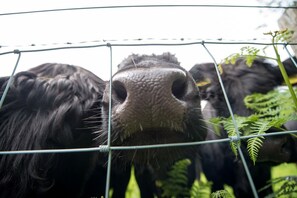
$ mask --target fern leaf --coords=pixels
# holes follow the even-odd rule
[[[214,191],[211,195],[211,198],[233,198],[233,196],[226,190],[220,190],[215,192]]]
[[[190,190],[187,185],[188,183],[188,175],[187,168],[191,163],[192,162],[188,159],[184,159],[177,162],[172,166],[170,171],[167,174],[168,178],[167,179],[160,182],[161,184],[161,188],[163,189],[163,193],[162,196],[167,197],[190,197]]]
[[[190,197],[193,198],[198,198],[196,197],[203,198],[209,198],[211,193],[211,182],[205,181],[206,182],[201,181],[198,181],[196,180],[193,185],[191,189]]]
[[[240,136],[242,133],[241,131],[247,131],[251,123],[259,119],[257,116],[243,117],[235,115],[236,116],[234,116],[237,127],[237,130],[236,130],[235,126],[231,117],[226,119],[222,119],[221,123],[222,123],[225,130],[226,130],[229,137],[238,136],[237,131],[238,130]],[[233,142],[235,141],[231,141],[230,144],[231,149],[235,155],[236,156],[238,156],[238,150],[237,150],[241,143],[240,144],[240,141]]]
[[[259,190],[259,192],[264,190],[276,184],[281,184],[281,186],[280,188],[275,190],[274,193],[268,195],[267,198],[282,197],[284,196],[289,197],[296,197],[297,195],[297,176],[284,176],[286,177],[281,177],[275,178],[269,181],[268,185]]]
[[[259,135],[263,134],[269,129],[274,126],[275,122],[273,121],[266,121],[260,120],[258,121],[257,121],[253,123],[252,124],[251,129],[253,133]]]
[[[275,118],[283,118],[288,119],[292,114],[296,114],[296,109],[290,94],[288,90],[284,91],[281,94],[278,90],[275,90],[271,91],[266,94],[254,94],[247,96],[244,100],[246,107],[252,109],[257,114],[264,119],[270,118],[270,120],[275,120]],[[295,91],[296,93],[296,88]]]
[[[250,138],[247,140],[247,147],[248,153],[250,157],[251,161],[252,160],[255,166],[255,163],[257,159],[259,151],[262,146],[263,142],[263,141],[261,140],[265,138],[262,136],[258,137]]]

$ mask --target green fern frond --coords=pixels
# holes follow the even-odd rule
[[[281,94],[278,90],[275,90],[271,91],[266,94],[258,94],[260,93],[250,95],[245,98],[244,100],[246,107],[252,110],[257,114],[264,117],[267,116],[271,116],[273,117],[277,115],[280,117],[286,117],[296,113],[296,108],[291,98],[291,95],[288,90],[284,91]],[[294,91],[297,92],[296,88]]]
[[[250,159],[253,161],[254,165],[256,161],[258,156],[259,151],[262,146],[264,137],[262,136],[258,136],[260,137],[249,138],[247,141],[247,147],[248,153],[250,157]]]
[[[237,136],[237,134],[235,126],[232,120],[230,119],[225,119],[227,120],[223,120],[222,123],[225,130],[226,130],[229,137]],[[231,149],[237,158],[238,154],[238,150],[237,150],[239,146],[240,142],[238,142],[230,141],[230,145]]]
[[[242,47],[240,50],[240,53],[236,53],[232,54],[224,59],[222,62],[226,64],[235,64],[236,60],[238,60],[238,58],[243,57],[246,59],[246,64],[250,67],[256,58],[260,57],[259,56],[260,49],[254,48],[256,47],[247,46],[246,47]]]
[[[250,127],[254,121],[255,122],[259,120],[259,119],[257,115],[252,115],[248,117],[243,117],[235,115],[234,116],[238,131],[239,131],[239,135],[242,135],[242,132],[240,131],[244,131],[245,135],[249,135],[250,133]],[[233,121],[231,117],[227,118],[218,117],[210,120],[217,125],[222,124],[223,127],[226,131],[228,135],[228,137],[236,137],[237,135],[236,129]],[[230,140],[230,145],[231,149],[235,155],[236,156],[238,156],[238,150],[237,150],[240,145],[240,141],[235,141],[237,142],[231,141]]]
[[[279,94],[279,92],[277,95],[275,91],[273,91],[266,94],[262,94],[256,93],[245,97],[244,101],[247,108],[254,110],[254,111],[259,113],[268,111],[269,109],[273,109],[277,107],[278,107],[280,99],[282,99]]]
[[[267,121],[259,120],[255,122],[250,126],[251,130],[251,134],[255,134],[259,135],[261,134],[265,134],[265,132],[274,126],[275,122],[273,121]]]
[[[221,133],[221,129],[220,125],[223,118],[221,117],[213,117],[215,118],[211,118],[207,121],[211,123],[214,130],[214,132],[217,136],[221,136],[222,135]]]
[[[231,149],[235,156],[236,158],[238,155],[238,150],[237,150],[239,146],[237,142],[230,141],[230,145]]]
[[[265,94],[260,94],[256,93],[246,97],[244,101],[247,107],[253,110],[255,113],[248,117],[243,117],[235,115],[235,119],[237,126],[240,135],[258,135],[265,134],[265,132],[271,128],[280,131],[284,131],[283,125],[287,122],[293,120],[297,120],[297,111],[291,98],[291,94],[287,91],[280,92],[275,90]],[[247,147],[251,160],[255,163],[260,149],[262,146],[264,138],[258,137],[247,140]],[[237,136],[236,129],[232,119],[230,118],[218,118],[215,122],[221,124],[227,132],[228,136]],[[240,141],[238,142],[231,141],[230,144],[232,150],[237,157],[237,150],[240,145]],[[297,89],[294,90],[297,92]]]
[[[250,124],[258,120],[258,116],[254,115],[248,117],[244,117],[235,115],[234,116],[238,131],[239,131],[239,135],[243,135],[241,131],[247,131],[251,130],[249,128]],[[237,134],[235,126],[231,117],[227,118],[223,118],[221,119],[221,123],[226,131],[229,137],[237,136]],[[231,149],[235,155],[236,156],[238,156],[238,152],[237,150],[241,143],[239,142],[241,141],[233,142],[235,141],[230,141],[230,145]]]
[[[271,128],[275,127],[279,127],[284,123],[283,120],[273,120],[271,121],[259,120],[257,121],[252,123],[250,127],[250,134],[247,135],[260,135],[264,134]],[[258,137],[251,138],[247,140],[247,148],[249,155],[251,159],[254,163],[254,165],[258,156],[259,151],[262,146],[264,138],[263,136],[260,136]]]
[[[206,182],[202,181],[198,181],[196,180],[193,185],[191,189],[190,196],[192,198],[198,198],[196,197],[203,198],[209,198],[211,193],[211,182],[205,181]]]
[[[241,130],[247,127],[254,118],[255,117],[248,117],[250,118],[234,115],[235,123],[236,121],[237,128],[240,134],[241,134]],[[226,130],[229,136],[232,136],[237,135],[235,126],[231,117],[227,118],[223,118],[221,121],[221,125],[222,123],[225,130]]]
[[[244,56],[246,59],[246,63],[250,68],[252,65],[252,64],[256,58],[257,58],[260,51],[261,50],[254,47],[246,46],[248,47],[242,47],[241,50],[241,56]]]
[[[235,64],[236,60],[240,57],[240,54],[238,53],[234,53],[236,54],[232,54],[224,59],[223,59],[222,63],[229,64]]]
[[[297,177],[295,176],[290,176],[283,179],[284,182],[280,189],[275,192],[276,197],[279,197],[285,195],[292,195],[293,198],[293,193],[296,197],[297,189]]]
[[[249,96],[246,97],[244,101],[246,106],[254,111],[256,115],[258,115],[260,119],[267,121],[273,121],[275,127],[280,128],[285,123],[291,120],[297,120],[296,108],[291,98],[289,91],[285,91],[281,93],[279,91],[275,90],[271,91],[266,94],[253,94]],[[295,91],[297,91],[296,88]]]
[[[285,195],[289,196],[290,197],[296,197],[297,195],[297,176],[284,176],[286,177],[281,177],[275,178],[269,181],[267,185],[258,191],[260,192],[266,189],[271,187],[273,185],[277,184],[281,184],[281,187],[278,189],[273,192],[275,193],[270,194],[267,196],[265,197],[268,198],[281,197]]]
[[[233,198],[233,196],[226,190],[220,190],[215,192],[214,191],[211,195],[211,198]]]
[[[297,118],[296,114],[286,117],[280,117],[278,114],[274,115],[274,110],[269,111],[271,116],[265,117],[257,115],[259,114],[254,114],[248,117],[243,117],[235,115],[235,120],[239,130],[241,135],[248,135],[258,135],[265,134],[270,128],[274,128],[280,131],[285,130],[281,126],[288,121]],[[259,137],[251,138],[247,140],[247,149],[251,160],[255,163],[258,156],[259,151],[262,146],[264,137]],[[220,122],[223,126],[227,133],[229,137],[237,136],[236,130],[232,119],[230,118],[221,118]],[[231,141],[230,144],[231,149],[236,157],[238,154],[237,150],[240,145],[240,142]]]
[[[265,134],[265,132],[271,128],[275,128],[280,131],[284,130],[282,127],[285,123],[291,120],[297,120],[296,110],[292,100],[290,99],[291,95],[288,91],[281,92],[275,90],[265,94],[253,94],[246,97],[244,101],[247,107],[253,110],[260,120],[252,123],[250,129],[248,132],[243,134],[248,135],[258,135]],[[262,137],[258,137],[256,138],[252,138],[247,141],[247,149],[251,159],[255,164],[258,154],[259,150],[262,146],[264,138]]]
[[[291,30],[285,29],[286,30],[282,30],[278,31],[278,33],[275,38],[275,41],[278,42],[290,42],[292,39],[294,32],[295,31]]]
[[[192,162],[188,159],[184,159],[177,162],[172,166],[170,171],[167,174],[167,179],[160,182],[163,192],[162,196],[167,197],[190,197],[190,189],[187,184],[188,184],[188,175],[187,168],[191,163]]]

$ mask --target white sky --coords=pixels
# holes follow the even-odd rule
[[[267,41],[268,37],[263,35],[264,32],[278,30],[277,21],[281,12],[271,12],[267,9],[241,8],[173,7],[175,8],[133,8],[111,9],[100,9],[77,11],[53,12],[17,15],[0,16],[0,45],[5,47],[0,48],[0,53],[18,49],[30,49],[45,48],[40,44],[49,44],[50,48],[52,43],[76,43],[84,41],[107,40],[118,40],[109,43],[128,43],[132,41],[122,42],[123,39],[153,38],[158,39],[166,38],[171,39],[182,38],[201,39],[205,40],[222,38],[226,40],[251,40],[255,38],[259,41]],[[23,53],[17,71],[21,71],[48,62],[57,62],[77,65],[87,68],[103,79],[108,81],[109,75],[109,50],[106,46],[101,48],[63,50],[33,53]],[[103,0],[98,1],[82,0],[28,0],[22,1],[18,0],[0,1],[0,13],[46,9],[78,7],[120,5],[159,4],[202,4],[259,5],[257,0],[236,0],[222,1],[218,0],[192,1],[169,1],[165,0],[135,1],[122,0],[118,1]],[[165,47],[113,47],[113,72],[118,64],[126,57],[132,53],[147,54],[153,53],[158,54],[169,51],[176,55],[182,66],[189,70],[195,63],[208,62],[212,60],[200,44],[191,46]],[[242,46],[236,45],[210,45],[208,47],[218,61],[235,52]],[[0,56],[0,76],[10,75],[15,64],[17,56],[13,54]],[[266,28],[256,28],[263,24],[267,24]],[[28,47],[34,43],[37,47]],[[194,40],[187,40],[183,42],[191,42]]]

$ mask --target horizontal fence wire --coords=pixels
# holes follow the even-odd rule
[[[227,138],[212,140],[182,143],[177,143],[150,145],[132,146],[112,146],[110,141],[111,129],[111,125],[108,125],[108,138],[107,145],[100,145],[99,147],[83,148],[57,149],[24,150],[6,151],[0,151],[0,155],[33,154],[60,153],[87,152],[108,152],[107,176],[106,185],[106,192],[105,197],[109,197],[109,188],[111,167],[112,151],[119,150],[130,150],[149,149],[175,147],[194,146],[205,144],[221,143],[226,142],[237,142],[245,139],[257,137],[265,137],[282,135],[287,134],[297,134],[297,130],[289,131],[282,131],[256,135],[241,136],[239,132],[235,118],[217,67],[217,63],[214,57],[207,47],[207,45],[222,45],[226,44],[237,45],[260,45],[264,46],[275,45],[282,45],[291,59],[293,57],[287,48],[288,45],[297,45],[297,43],[279,43],[248,41],[225,41],[222,39],[218,39],[218,41],[195,39],[176,38],[177,39],[162,39],[148,38],[146,39],[133,39],[113,40],[106,40],[86,42],[86,41],[76,43],[72,42],[49,44],[33,44],[26,46],[18,46],[0,45],[0,49],[3,50],[0,54],[2,56],[9,54],[17,54],[17,60],[14,68],[0,100],[0,109],[3,104],[19,62],[22,54],[27,53],[44,52],[48,51],[74,49],[108,47],[110,54],[110,82],[112,79],[112,48],[117,47],[142,46],[176,46],[197,45],[202,46],[212,59],[216,67],[216,70],[226,103],[236,130],[237,135]],[[38,10],[14,12],[0,13],[0,17],[3,16],[27,14],[32,14],[48,12],[75,11],[81,10],[104,9],[137,8],[172,7],[218,7],[222,8],[226,7],[231,8],[244,8],[297,9],[297,7],[285,6],[257,6],[225,5],[132,5],[128,6],[111,6],[89,7],[68,8],[58,9]],[[238,147],[239,155],[242,161],[253,192],[253,196],[257,198],[258,196],[256,189],[244,156],[240,147]],[[109,104],[109,111],[108,120],[111,124],[111,113],[112,105],[110,100]],[[109,88],[110,95],[112,91],[112,81]],[[12,47],[16,47],[14,50],[4,50],[7,48],[11,48]],[[294,63],[297,67],[296,62],[292,59]]]
[[[102,152],[109,152],[110,150],[114,151],[125,150],[131,150],[152,149],[158,148],[175,147],[179,147],[196,146],[205,144],[222,143],[226,142],[243,140],[256,137],[266,137],[282,135],[291,134],[297,134],[297,130],[293,130],[291,131],[286,131],[276,132],[264,134],[257,135],[239,136],[241,137],[233,136],[228,137],[230,138],[225,138],[213,140],[198,141],[192,142],[182,143],[178,143],[158,144],[152,145],[130,146],[112,146],[108,147],[107,145],[101,145],[98,147],[79,148],[65,149],[48,149],[30,150],[26,150],[4,151],[0,151],[0,155],[7,155],[28,154],[38,154],[61,153],[65,153],[86,152],[95,152],[93,151]]]
[[[278,6],[260,5],[262,6],[257,5],[253,6],[254,5],[236,5],[208,4],[169,4],[163,5],[158,4],[156,5],[152,4],[150,5],[125,5],[105,6],[100,6],[84,7],[64,8],[50,9],[40,10],[24,11],[14,12],[0,13],[0,16],[16,15],[27,14],[32,14],[41,13],[52,12],[73,11],[87,10],[104,9],[111,9],[142,8],[162,8],[187,7],[197,7],[218,8],[253,8],[260,9],[258,8],[265,9],[297,9],[297,7],[295,6]]]
[[[58,50],[71,49],[81,49],[113,46],[114,47],[130,47],[135,46],[133,47],[142,46],[184,46],[208,44],[217,45],[255,45],[266,46],[279,45],[283,46],[288,45],[297,45],[297,43],[293,42],[287,43],[288,42],[271,43],[271,41],[264,42],[242,41],[215,41],[201,40],[193,42],[187,42],[188,39],[181,38],[181,42],[167,42],[163,42],[157,39],[155,43],[149,43],[150,39],[144,40],[146,39],[127,39],[126,41],[118,42],[109,42],[113,40],[97,41],[95,42],[99,44],[81,45],[76,45],[70,42],[66,43],[56,44],[54,45],[62,45],[59,47],[51,47],[43,48],[44,45],[34,45],[22,46],[19,48],[11,50],[0,52],[0,55],[11,54],[16,54],[21,52],[23,53],[38,52],[42,52]],[[0,49],[10,48],[12,47],[6,46],[0,46]],[[138,43],[129,43],[129,41],[134,42],[136,41]],[[46,46],[50,46],[52,44],[45,44]],[[37,46],[41,46],[40,47],[36,49]],[[173,39],[176,40],[178,39]]]

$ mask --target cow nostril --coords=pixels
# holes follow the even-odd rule
[[[185,79],[178,79],[174,81],[172,85],[172,94],[178,99],[182,99],[182,98],[184,95],[186,91],[187,86],[186,81]]]
[[[126,100],[127,96],[127,91],[125,87],[121,82],[117,81],[113,82],[113,90],[116,97],[120,102],[124,102]]]

